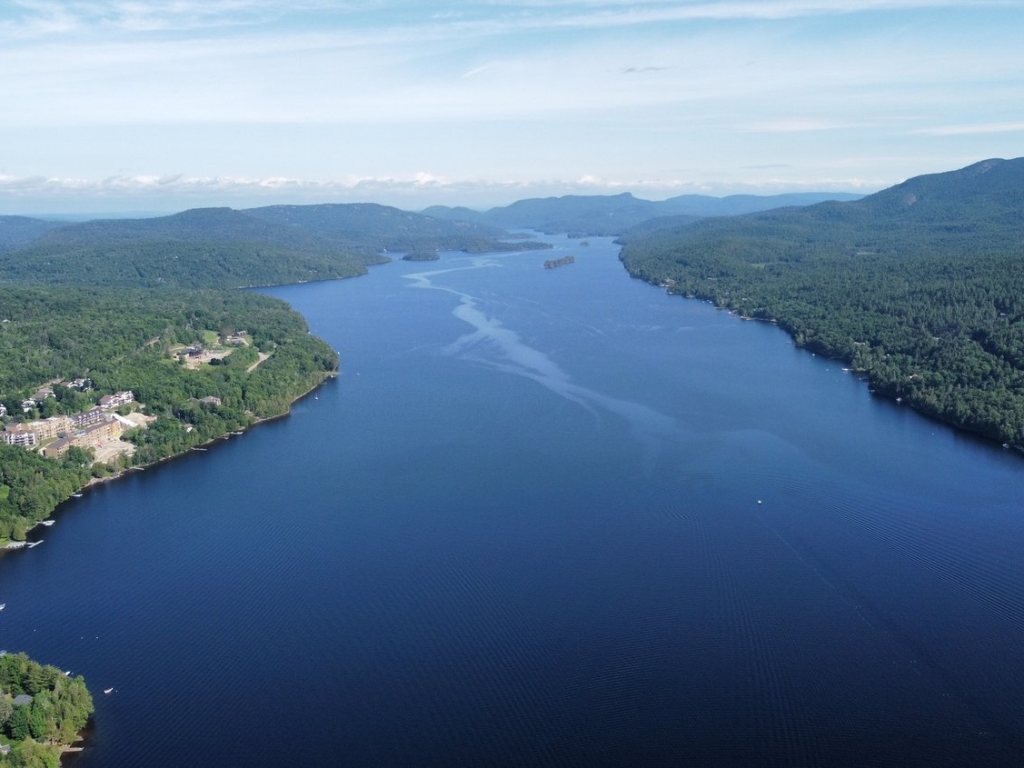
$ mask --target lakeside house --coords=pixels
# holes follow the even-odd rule
[[[200,398],[199,402],[204,405],[220,406],[222,402],[221,398],[214,396],[205,396],[207,397]]]
[[[6,406],[2,404],[0,404],[0,418],[6,417],[8,413]]]

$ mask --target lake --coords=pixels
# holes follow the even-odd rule
[[[1024,460],[876,398],[839,364],[797,349],[783,332],[629,279],[610,240],[551,238],[555,251],[474,255],[447,253],[434,263],[395,261],[357,279],[269,289],[308,317],[311,328],[342,353],[342,373],[280,419],[172,462],[96,488],[58,509],[55,526],[32,532],[44,544],[0,559],[0,645],[86,676],[97,702],[95,728],[74,768],[187,766],[1020,766],[1024,758]],[[549,271],[541,264],[569,253],[577,262]]]

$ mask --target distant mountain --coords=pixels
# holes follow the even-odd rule
[[[987,160],[956,171],[920,176],[854,202],[829,202],[727,218],[706,219],[684,227],[626,235],[622,259],[632,275],[669,287],[670,292],[708,299],[741,315],[777,321],[802,346],[844,360],[865,373],[877,390],[943,420],[1005,442],[1024,446],[1024,157],[1012,160]]]
[[[292,228],[299,228],[328,242],[361,253],[375,254],[384,251],[424,251],[447,250],[474,252],[517,250],[527,247],[546,247],[538,243],[523,246],[522,242],[512,245],[501,241],[509,235],[499,226],[456,220],[440,219],[387,206],[368,204],[285,205],[248,209],[244,212],[261,220]]]
[[[749,258],[759,263],[775,254],[782,260],[880,254],[921,255],[938,252],[979,251],[996,252],[1019,246],[1022,205],[1020,185],[1024,159],[1008,161],[988,160],[961,170],[913,178],[899,185],[852,202],[825,202],[801,208],[788,208],[728,218],[711,219],[649,234],[651,239],[669,241],[696,251],[724,249],[734,258]],[[629,243],[643,238],[627,238]]]
[[[23,248],[0,255],[0,281],[87,285],[213,287],[228,288],[346,277],[366,272],[362,258],[300,229],[288,228],[227,208],[195,209],[170,216],[145,219],[100,220],[54,228]]]
[[[63,226],[63,223],[20,216],[0,216],[0,253],[12,250],[25,245],[37,239],[50,230]]]
[[[637,198],[628,193],[610,196],[572,196],[526,199],[501,208],[495,208],[483,213],[464,208],[448,208],[438,205],[423,212],[434,217],[493,225],[508,229],[532,229],[551,234],[565,232],[582,236],[616,236],[645,223],[647,229],[684,225],[706,217],[735,215],[787,206],[803,206],[827,200],[853,200],[860,196],[841,193],[800,193],[769,196],[737,195],[721,198],[698,195],[685,195],[662,201],[650,201]]]

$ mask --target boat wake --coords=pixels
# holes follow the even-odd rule
[[[598,419],[601,411],[609,412],[623,419],[629,424],[632,434],[649,450],[653,450],[657,441],[677,439],[681,433],[679,424],[675,419],[636,402],[611,397],[578,384],[547,354],[525,343],[517,332],[504,326],[501,321],[482,310],[478,298],[447,286],[434,284],[432,277],[452,272],[500,266],[493,257],[475,258],[469,266],[410,274],[403,276],[413,281],[411,287],[449,292],[459,298],[459,303],[451,312],[475,330],[458,338],[442,350],[446,354],[476,363],[495,370],[531,379],[561,397],[581,407]]]

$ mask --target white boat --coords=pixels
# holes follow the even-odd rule
[[[75,498],[82,498],[83,494],[79,493],[76,493],[71,495]]]
[[[40,522],[42,525],[48,527],[54,525],[55,521],[53,520],[45,520]]]
[[[4,610],[4,609],[6,606],[6,604],[4,603],[0,603],[0,611]]]
[[[114,688],[112,687],[110,688],[104,689],[104,694],[109,694],[113,692],[114,690]]]

